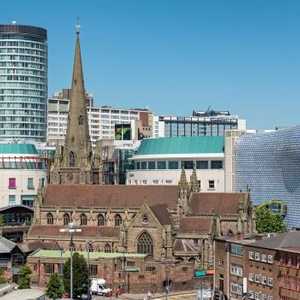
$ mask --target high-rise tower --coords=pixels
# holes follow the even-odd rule
[[[78,29],[77,32],[73,70],[70,98],[70,106],[68,118],[68,126],[64,146],[57,148],[55,161],[50,172],[50,183],[57,184],[90,184],[99,183],[99,173],[97,167],[97,163],[95,163],[90,140],[89,133],[88,120],[86,102],[83,73],[79,34]]]
[[[0,140],[46,141],[47,112],[47,62],[48,58],[47,51],[47,31],[42,28],[32,26],[18,25],[14,23],[0,26],[0,101],[1,105],[0,114]]]

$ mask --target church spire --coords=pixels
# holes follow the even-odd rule
[[[72,183],[87,184],[99,182],[95,174],[98,172],[94,167],[94,161],[89,134],[89,129],[84,80],[81,54],[79,24],[76,27],[76,36],[75,55],[74,59],[72,81],[71,85],[68,123],[64,147],[56,164],[54,164],[52,172],[52,181],[50,173],[50,183],[60,183],[64,184]]]
[[[87,114],[86,99],[84,83],[83,69],[82,64],[80,42],[80,34],[78,24],[76,27],[76,39],[75,54],[73,68],[72,85],[70,95],[70,103],[69,110],[68,125],[67,132],[65,140],[65,150],[69,152],[71,151],[78,156],[86,156],[90,154],[91,148],[89,133],[88,118]],[[75,165],[71,154],[67,161],[67,165],[75,167],[82,167],[80,164],[81,159],[75,159]]]

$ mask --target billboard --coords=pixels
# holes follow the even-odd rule
[[[131,140],[131,135],[132,137],[131,130],[131,125],[129,124],[115,124],[115,140]]]

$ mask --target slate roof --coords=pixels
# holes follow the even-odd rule
[[[106,226],[82,226],[81,229],[82,231],[75,234],[75,238],[78,237],[78,238],[83,237],[92,236],[96,238],[97,236],[107,238],[119,238],[119,228]],[[60,232],[61,227],[63,226],[55,225],[32,225],[28,234],[29,238],[38,237],[57,237],[68,236],[68,232]]]
[[[180,219],[179,233],[190,234],[200,234],[198,235],[205,234],[209,234],[211,233],[213,220],[212,218],[190,216],[192,217],[184,217]]]
[[[223,215],[236,214],[239,212],[240,202],[241,200],[246,201],[248,198],[248,193],[217,193],[202,192],[198,193],[193,193],[190,200],[189,205],[191,211],[191,215],[214,214]]]
[[[289,232],[277,234],[275,236],[264,238],[255,242],[251,244],[251,246],[270,249],[277,249],[296,250],[296,249],[300,251],[300,232],[298,231],[289,231]]]
[[[172,223],[169,212],[168,213],[167,205],[165,204],[157,204],[159,205],[151,206],[150,208],[153,212],[156,217],[159,221],[161,225],[171,225]]]
[[[134,185],[130,186],[122,185],[60,185],[49,184],[46,188],[43,205],[44,206],[72,207],[105,208],[140,208],[145,203],[150,206],[154,206],[160,204],[165,204],[168,208],[175,209],[177,204],[178,193],[177,186],[138,186]]]
[[[2,254],[6,253],[10,253],[17,245],[13,242],[1,236],[0,237],[0,253]]]

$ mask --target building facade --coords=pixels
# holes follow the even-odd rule
[[[230,173],[234,174],[233,185],[233,191],[243,191],[250,190],[252,199],[256,205],[261,204],[266,201],[279,200],[286,204],[287,208],[286,220],[289,227],[294,228],[300,227],[300,222],[299,218],[300,210],[300,188],[298,179],[300,172],[299,158],[300,156],[300,126],[278,130],[273,132],[250,134],[242,134],[239,138],[235,139],[233,153],[233,164],[234,172]],[[230,179],[230,174],[225,176]]]
[[[8,206],[22,205],[26,206],[33,207],[35,198],[40,188],[46,185],[47,181],[47,161],[40,156],[33,144],[0,144],[0,207],[2,208]]]
[[[215,292],[215,299],[232,299],[295,300],[300,298],[300,288],[299,276],[300,260],[299,241],[300,233],[296,231],[292,231],[284,233],[268,236],[226,237],[216,238],[215,243],[215,276],[214,280]]]
[[[130,131],[130,140],[137,140],[146,137],[158,136],[159,132],[159,125],[156,117],[147,109],[133,109],[117,108],[109,106],[102,106],[98,107],[93,105],[94,101],[92,95],[86,93],[87,108],[89,127],[89,132],[93,148],[98,140],[103,140],[116,139],[116,126],[127,125]],[[63,145],[66,134],[70,99],[70,89],[64,89],[52,97],[48,99],[48,123],[47,140],[49,145]]]
[[[47,52],[47,30],[37,27],[12,24],[10,25],[0,25],[0,139],[11,140],[21,140],[46,141],[47,119],[47,73],[48,69],[47,64],[48,57]]]
[[[193,115],[188,117],[176,116],[160,116],[159,121],[164,124],[164,137],[187,136],[224,136],[226,130],[237,129],[242,130],[246,130],[246,121],[237,117],[239,116],[232,115],[227,111],[219,111],[209,110],[205,112],[201,112],[193,111]]]
[[[224,192],[224,138],[215,136],[211,137],[197,136],[191,137],[181,137],[163,138],[147,139],[143,140],[135,155],[131,159],[133,162],[134,169],[127,172],[127,185],[177,185],[180,179],[181,169],[184,168],[188,177],[192,175],[193,170],[195,168],[201,191],[210,192]]]

